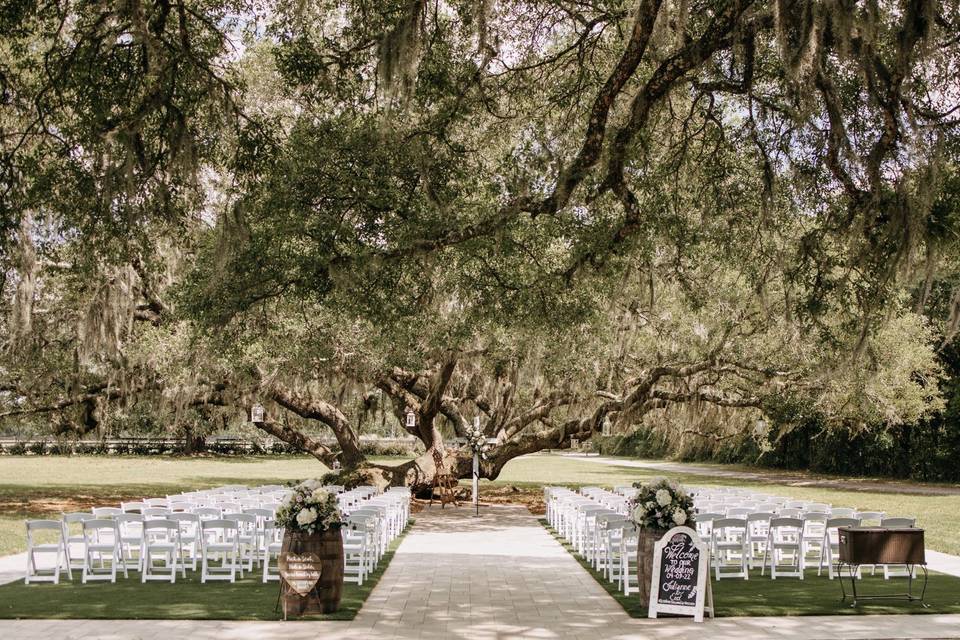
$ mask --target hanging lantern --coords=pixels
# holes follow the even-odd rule
[[[766,434],[767,428],[767,423],[763,418],[759,418],[756,422],[754,432],[757,437],[761,437]]]
[[[406,426],[409,428],[414,428],[416,425],[416,415],[412,408],[408,408],[406,414]]]
[[[259,403],[255,403],[251,408],[250,415],[250,421],[253,423],[263,423],[264,421],[265,411],[263,406]]]

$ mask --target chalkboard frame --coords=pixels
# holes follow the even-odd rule
[[[680,615],[693,616],[695,622],[703,622],[705,614],[714,618],[712,587],[709,562],[710,555],[709,546],[701,540],[696,531],[690,527],[678,526],[667,531],[654,547],[654,560],[652,570],[650,596],[648,611],[648,618],[656,618],[661,613],[668,613]],[[663,604],[659,603],[659,592],[662,563],[662,550],[677,533],[682,533],[690,537],[694,545],[699,551],[698,570],[696,588],[696,600],[694,606]]]

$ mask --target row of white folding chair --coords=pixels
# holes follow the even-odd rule
[[[816,563],[819,576],[826,566],[829,579],[835,578],[834,558],[839,546],[838,531],[840,527],[861,525],[858,518],[833,518],[819,513],[809,513],[801,517],[787,517],[770,514],[753,514],[745,518],[717,518],[709,521],[712,560],[717,580],[726,577],[749,578],[749,569],[754,567],[762,552],[761,575],[769,565],[772,579],[776,579],[777,575],[803,578],[803,573],[810,561]],[[892,518],[881,520],[881,527],[913,527],[916,521],[911,518]],[[896,575],[908,575],[906,567],[883,565],[885,579]],[[786,558],[790,560],[789,569],[781,569]],[[698,528],[707,523],[697,520]]]
[[[343,539],[344,559],[344,580],[362,585],[364,581],[375,569],[380,558],[382,521],[377,513],[358,511],[350,514],[341,530]]]
[[[192,570],[196,570],[199,552],[198,535],[200,522],[225,519],[237,522],[239,530],[239,550],[245,570],[252,570],[254,563],[260,564],[265,553],[264,546],[266,539],[264,532],[265,523],[273,520],[275,510],[258,508],[245,509],[241,512],[223,512],[216,508],[196,507],[192,512],[174,513],[164,510],[147,509],[144,514],[126,513],[112,513],[105,514],[100,510],[99,516],[106,515],[117,522],[125,562],[129,568],[139,568],[139,558],[134,558],[134,551],[140,548],[143,535],[143,523],[159,518],[178,522],[181,530],[179,534],[183,541],[183,563],[190,562]],[[69,516],[73,519],[83,519],[81,514]]]
[[[339,506],[342,512],[347,515],[361,503],[377,494],[376,487],[362,486],[341,493],[337,495]]]
[[[380,560],[386,552],[388,545],[405,529],[409,519],[411,494],[408,488],[394,488],[378,496],[372,491],[373,487],[366,487],[354,495],[367,497],[359,501],[351,497],[350,502],[351,508],[342,532],[344,540],[345,568],[345,580],[361,584],[371,572],[375,570]]]

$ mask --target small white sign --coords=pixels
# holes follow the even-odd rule
[[[680,526],[672,528],[655,544],[648,617],[657,618],[658,612],[692,616],[696,622],[703,622],[705,613],[714,618],[712,588],[709,565],[709,548],[692,528]]]

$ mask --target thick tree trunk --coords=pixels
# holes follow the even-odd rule
[[[309,397],[278,383],[271,383],[266,389],[268,397],[281,406],[304,418],[319,420],[330,428],[340,447],[341,451],[339,455],[330,457],[330,462],[337,457],[344,469],[354,469],[365,463],[365,457],[360,448],[359,437],[347,418],[339,408],[322,400]],[[311,441],[314,449],[319,453],[323,449],[329,453],[329,449],[299,432],[288,427],[284,427],[281,435],[271,434],[287,442],[304,448],[303,442]],[[317,457],[317,453],[305,448],[309,452]],[[324,452],[319,455],[328,456]]]

